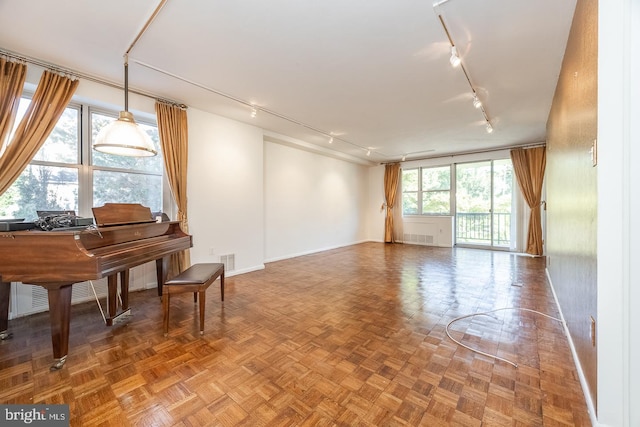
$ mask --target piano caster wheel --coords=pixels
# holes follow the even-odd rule
[[[3,340],[11,339],[13,336],[13,334],[6,331],[2,331],[1,333],[0,331],[0,341],[5,341]]]
[[[65,363],[66,361],[67,356],[66,355],[61,358],[54,361],[56,362],[50,367],[50,371],[53,372],[61,369]]]

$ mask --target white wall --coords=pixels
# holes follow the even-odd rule
[[[640,66],[640,34],[637,27],[640,22],[640,7],[636,0],[599,1],[598,92],[598,266],[598,328],[597,333],[598,363],[598,423],[609,426],[640,426],[640,364],[640,316],[638,309],[640,302],[640,273],[637,244],[640,240],[638,221],[640,207],[637,184],[640,179],[637,165],[640,160],[638,145],[640,126],[638,122],[640,88],[637,77]]]
[[[235,270],[227,273],[231,275],[263,268],[264,256],[263,138],[261,129],[189,107],[188,112],[189,141],[188,186],[188,205],[189,233],[193,235],[194,246],[191,251],[192,262],[219,262],[221,255],[235,255]]]
[[[385,218],[386,214],[385,210],[381,208],[385,201],[384,190],[384,179],[385,165],[378,165],[380,166],[370,167],[368,172],[369,192],[369,201],[367,211],[368,215],[367,220],[368,240],[379,242],[384,242],[385,226]]]
[[[368,186],[368,167],[270,141],[264,141],[264,214],[265,262],[297,256],[361,242],[368,239],[367,224],[369,191]]]

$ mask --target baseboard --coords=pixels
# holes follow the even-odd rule
[[[319,248],[301,252],[284,255],[282,256],[269,258],[264,260],[264,263],[268,263],[290,259],[302,256],[304,256],[341,248],[355,245],[368,242],[372,242],[374,240],[362,240],[360,241],[354,242],[341,245],[329,246],[330,247]]]
[[[237,269],[233,271],[227,272],[225,272],[225,277],[231,277],[237,275],[248,273],[265,269],[265,263],[255,266],[243,269]]]

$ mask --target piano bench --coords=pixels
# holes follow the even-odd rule
[[[220,263],[201,263],[193,265],[175,277],[165,282],[162,288],[163,310],[163,321],[164,335],[168,336],[170,297],[173,294],[189,292],[194,292],[194,303],[198,301],[199,295],[199,314],[200,334],[204,334],[205,291],[220,276],[220,280],[221,300],[224,301],[224,264]]]

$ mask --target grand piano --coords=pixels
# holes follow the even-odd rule
[[[60,228],[53,231],[32,230],[0,232],[0,340],[12,337],[8,330],[8,313],[11,281],[40,286],[47,288],[54,362],[50,370],[62,369],[68,354],[72,284],[107,277],[108,287],[108,311],[107,324],[111,325],[117,316],[117,284],[120,277],[122,313],[128,312],[128,295],[129,269],[150,261],[156,261],[158,295],[161,295],[162,285],[167,275],[168,256],[192,247],[192,237],[182,231],[177,221],[158,222],[152,216],[150,209],[138,204],[120,204],[114,203],[93,209],[96,227],[72,227],[68,229]]]

